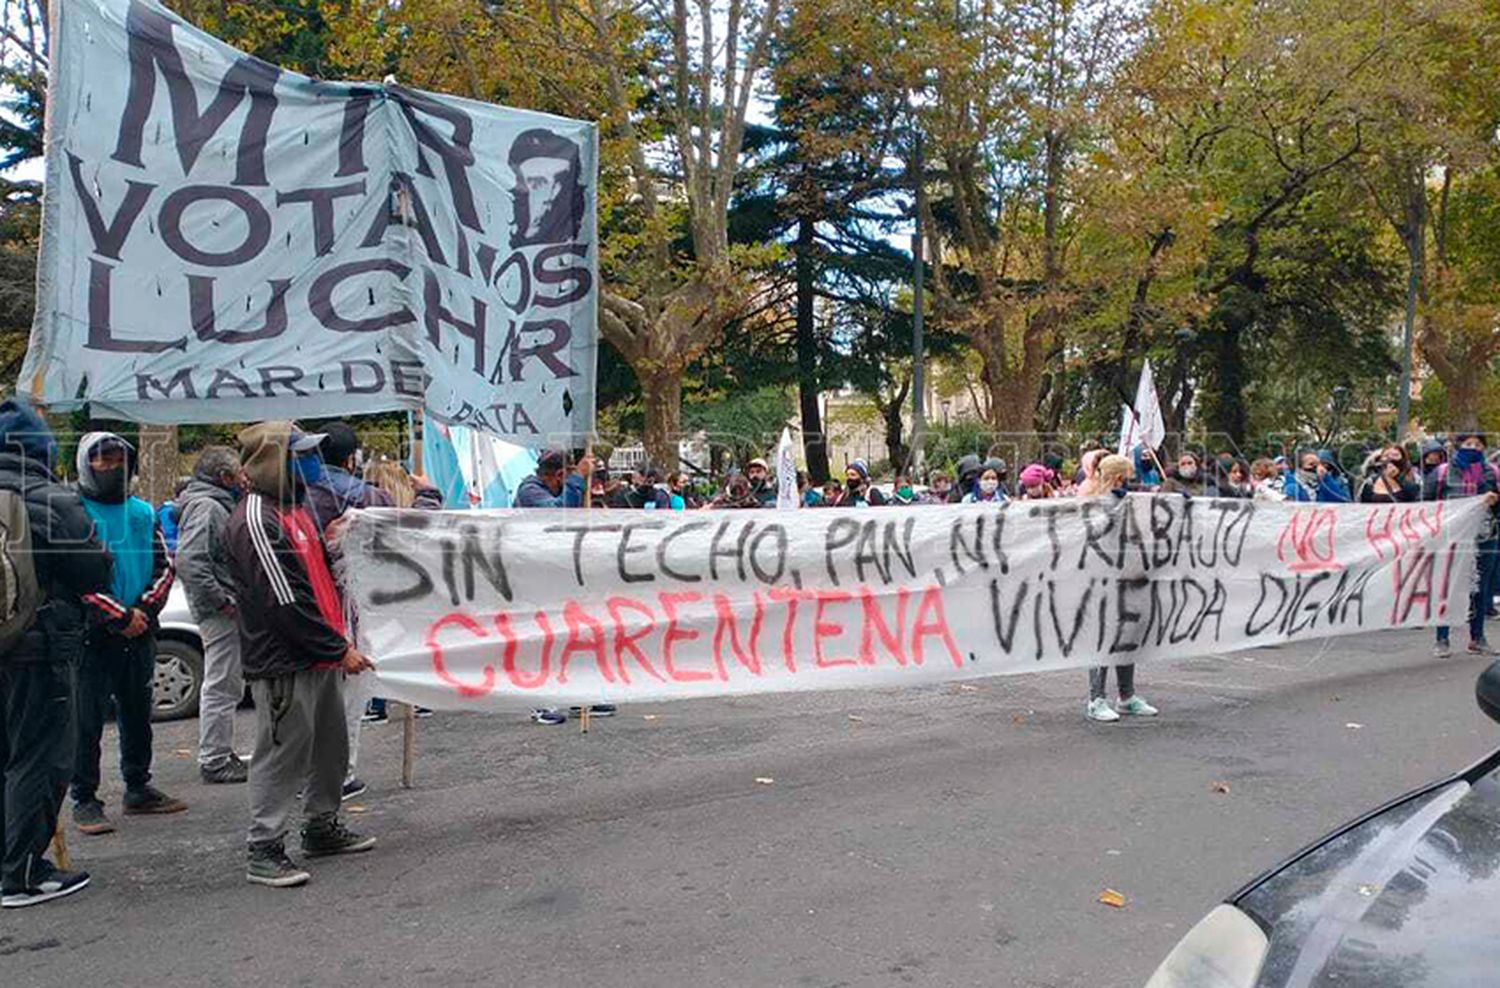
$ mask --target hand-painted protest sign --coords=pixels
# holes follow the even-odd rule
[[[226,421],[427,407],[428,414],[534,445],[588,433],[593,422],[597,291],[595,125],[380,84],[316,82],[244,55],[144,0],[70,0],[54,5],[39,306],[19,389],[61,410],[89,402],[97,414],[151,422]]]
[[[791,690],[888,686],[1216,653],[1286,641],[1465,620],[1475,564],[1474,545],[1487,507],[1479,500],[1395,506],[1325,505],[1137,496],[883,510],[633,514],[576,511],[452,513],[357,512],[343,537],[344,571],[358,618],[359,643],[377,664],[378,693],[426,705],[470,709],[667,699]]]

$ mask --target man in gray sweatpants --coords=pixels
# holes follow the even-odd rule
[[[339,592],[330,571],[323,539],[303,503],[306,484],[321,436],[301,434],[290,421],[273,421],[245,429],[239,436],[250,492],[236,505],[225,534],[235,584],[243,663],[256,703],[257,741],[249,776],[250,827],[248,832],[247,877],[250,882],[275,887],[302,885],[311,877],[287,857],[285,841],[298,800],[298,790],[305,787],[305,818],[301,831],[302,851],[309,857],[368,851],[376,841],[348,830],[338,817],[348,749],[341,683],[345,676],[356,676],[373,666],[349,642]]]
[[[192,478],[178,497],[180,519],[176,566],[204,644],[204,673],[200,696],[199,727],[200,734],[199,763],[204,784],[244,783],[248,777],[248,767],[234,750],[234,715],[243,697],[244,685],[234,591],[225,536],[231,513],[243,493],[244,473],[238,454],[227,446],[208,446],[200,453]]]

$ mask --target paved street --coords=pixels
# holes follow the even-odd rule
[[[197,784],[192,721],[158,731],[158,783],[193,803],[185,817],[120,820],[120,832],[100,839],[69,834],[78,861],[96,880],[77,900],[0,916],[0,985],[18,986],[605,984],[615,986],[1139,986],[1178,937],[1223,895],[1327,829],[1399,792],[1466,765],[1500,743],[1500,729],[1483,718],[1471,698],[1480,660],[1431,658],[1428,632],[1400,632],[1141,667],[1140,691],[1164,709],[1162,718],[1110,727],[1085,723],[1083,673],[988,680],[971,687],[776,697],[630,708],[586,735],[509,718],[445,714],[421,723],[418,788],[399,789],[399,725],[368,729],[365,772],[372,789],[350,807],[354,824],[382,840],[372,855],[315,863],[313,884],[293,892],[253,888],[243,881],[243,790]],[[1105,886],[1125,894],[1123,910],[1096,902]],[[105,796],[118,809],[118,780]]]

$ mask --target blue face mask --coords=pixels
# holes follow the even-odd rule
[[[323,465],[321,459],[315,455],[296,456],[291,460],[292,474],[308,486],[317,483],[323,476]]]
[[[1124,487],[1118,487],[1111,490],[1112,495],[1117,498],[1124,498],[1128,493],[1128,489]]]
[[[1454,452],[1454,464],[1463,470],[1476,465],[1483,461],[1483,451],[1469,448],[1460,448]]]

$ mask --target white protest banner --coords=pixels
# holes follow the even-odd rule
[[[1133,495],[1124,498],[1074,499],[906,509],[644,513],[553,511],[432,513],[380,510],[355,513],[342,539],[345,580],[358,620],[358,644],[377,664],[377,694],[434,707],[499,710],[596,702],[627,702],[798,690],[888,686],[1216,653],[1292,640],[1464,621],[1475,565],[1474,542],[1488,508],[1478,499],[1397,506],[1306,504]]]
[[[320,82],[246,56],[145,0],[69,0],[54,4],[38,307],[19,389],[59,410],[90,403],[95,414],[151,422],[227,421],[332,415],[426,406],[427,414],[533,446],[585,435],[592,428],[597,337],[596,125],[381,84]]]

